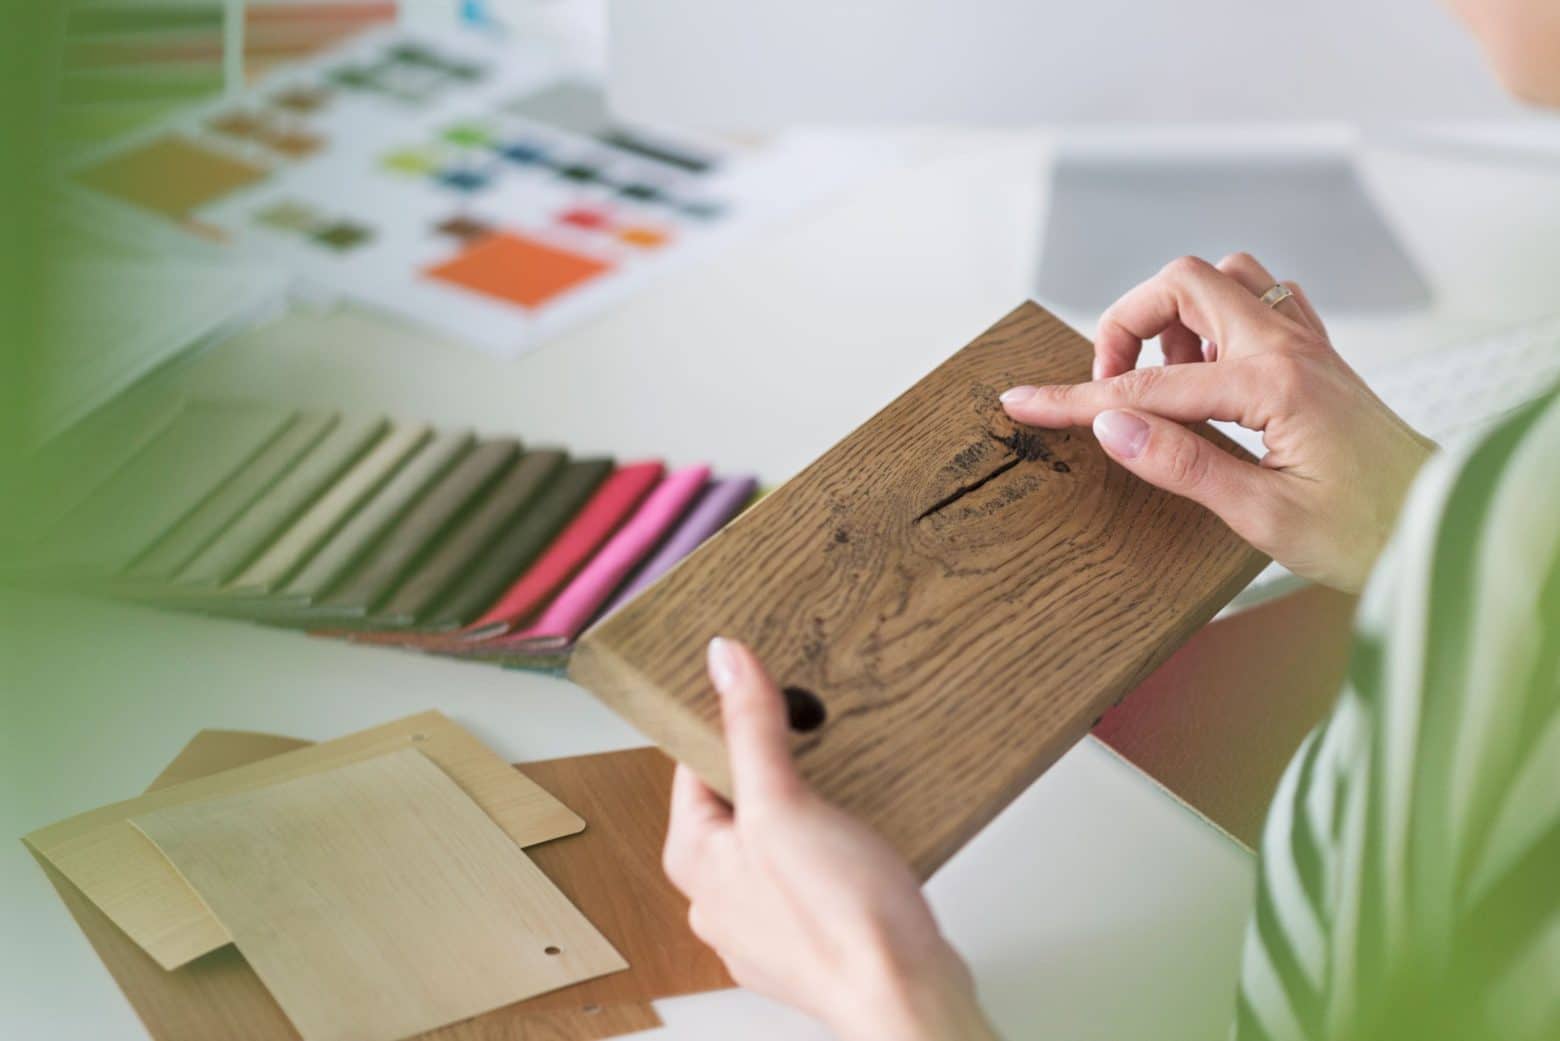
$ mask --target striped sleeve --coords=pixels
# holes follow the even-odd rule
[[[1303,744],[1280,781],[1263,834],[1255,911],[1247,934],[1232,1035],[1238,1041],[1393,1041],[1404,1039],[1547,1041],[1560,1040],[1560,393],[1550,393],[1469,443],[1448,448],[1427,466],[1411,494],[1399,526],[1360,604],[1347,683],[1333,712]]]

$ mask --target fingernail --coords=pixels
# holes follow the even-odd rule
[[[1002,393],[999,398],[1000,402],[1004,404],[1016,404],[1030,399],[1036,394],[1038,388],[1026,385],[1014,387]]]
[[[1111,410],[1098,413],[1093,422],[1093,430],[1101,445],[1114,457],[1125,460],[1135,459],[1141,454],[1149,435],[1149,427],[1144,420],[1128,412]]]
[[[707,649],[708,670],[712,681],[718,692],[725,695],[734,687],[739,667],[735,648],[730,640],[720,637],[714,637],[710,642]]]
[[[1098,380],[1102,378],[1104,364],[1102,359],[1096,358],[1092,364],[1091,374],[1093,380]]]

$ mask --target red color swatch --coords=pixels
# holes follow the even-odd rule
[[[583,229],[590,230],[602,229],[608,225],[609,219],[606,214],[598,210],[587,208],[575,208],[565,212],[558,217],[559,222]]]
[[[529,308],[539,307],[558,295],[609,270],[609,263],[512,233],[497,233],[476,240],[454,259],[427,270],[427,276],[488,296]]]
[[[500,625],[511,626],[520,624],[541,607],[584,565],[638,507],[645,497],[662,479],[665,467],[656,461],[622,466],[605,480],[575,518],[553,541],[543,553],[486,614],[468,628],[474,630]]]

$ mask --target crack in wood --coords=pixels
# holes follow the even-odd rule
[[[953,492],[933,504],[915,518],[915,524],[953,504],[959,500],[974,492],[1015,467],[1025,459],[1020,455],[1016,455],[980,479],[961,486]]]
[[[978,490],[1015,467],[1021,462],[1032,461],[1052,462],[1052,468],[1058,472],[1069,472],[1070,468],[1063,462],[1056,460],[1041,434],[1036,431],[1019,429],[1006,436],[992,432],[988,435],[1011,452],[1013,456],[991,472],[976,480],[962,485],[946,496],[934,503],[915,518],[914,523],[918,523],[950,506]],[[972,446],[959,454],[961,458],[973,450]]]

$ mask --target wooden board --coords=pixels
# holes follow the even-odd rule
[[[258,788],[138,814],[131,822],[157,845],[227,928],[239,949],[306,1041],[396,1041],[582,980],[624,969],[627,963],[514,843],[439,767],[413,747]]]
[[[556,799],[510,767],[472,736],[438,712],[428,712],[363,732],[85,813],[31,833],[24,841],[52,863],[165,968],[176,968],[231,941],[226,931],[164,857],[131,826],[128,819],[161,809],[263,787],[414,745],[450,776],[518,845],[525,846],[582,830],[584,822]]]
[[[581,638],[568,673],[722,792],[731,791],[716,697],[704,674],[704,645],[716,634],[745,639],[765,659],[781,684],[819,699],[826,721],[793,740],[802,773],[827,797],[874,826],[926,877],[1085,733],[1094,722],[1258,573],[1265,560],[1203,508],[1152,488],[1109,460],[1088,432],[1020,429],[1004,416],[996,397],[1009,386],[1087,381],[1093,352],[1085,339],[1036,305],[1024,304],[737,520],[643,594]],[[1209,429],[1200,432],[1229,452],[1240,450]]]
[[[152,1041],[300,1041],[298,1034],[238,950],[228,945],[172,973],[163,970],[49,863],[34,854],[53,886],[144,1024]],[[421,1036],[420,1041],[596,1041],[659,1026],[661,1020],[647,1004],[619,1004],[541,1011],[527,1010],[524,1004],[507,1007]],[[232,731],[202,731],[151,784],[152,791],[308,746],[309,742],[289,738]]]

